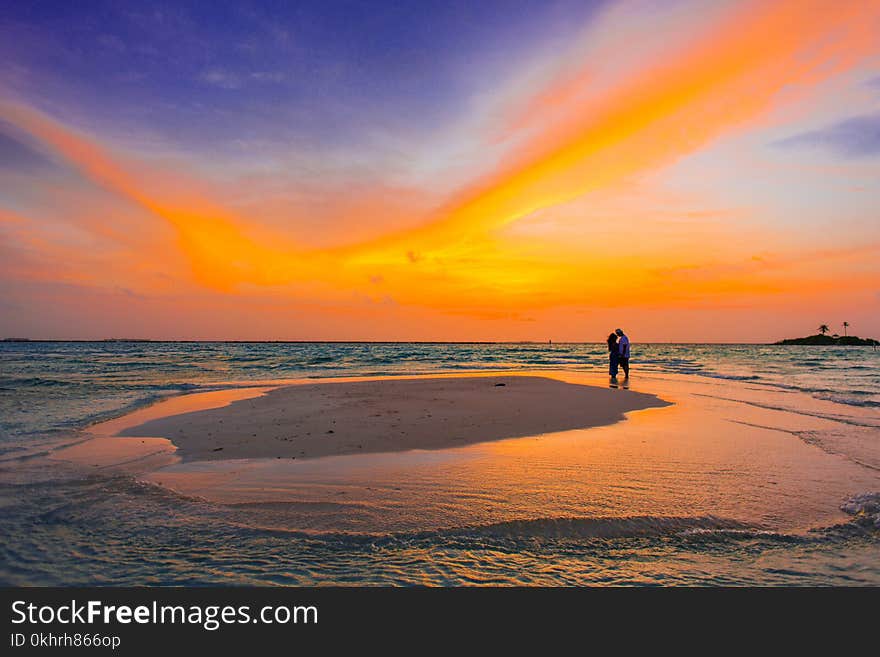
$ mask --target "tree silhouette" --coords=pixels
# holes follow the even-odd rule
[[[845,335],[846,337],[847,333],[847,328],[849,327],[849,323],[845,321],[844,321],[842,325],[844,329]]]
[[[830,331],[830,329],[827,325],[823,324],[818,327],[818,331],[823,335],[828,332]]]

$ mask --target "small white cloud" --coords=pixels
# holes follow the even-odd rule
[[[283,82],[285,78],[284,73],[275,71],[255,71],[247,73],[238,73],[218,68],[205,70],[200,77],[202,82],[218,87],[232,90],[241,88],[250,82],[265,84],[275,84]]]
[[[241,87],[241,78],[237,74],[220,69],[210,69],[202,73],[200,79],[205,83],[225,89],[237,89]]]
[[[258,71],[256,72],[252,72],[249,77],[255,81],[269,83],[279,83],[284,81],[285,77],[284,73],[280,72],[262,71]]]

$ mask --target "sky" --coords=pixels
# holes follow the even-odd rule
[[[85,2],[4,3],[0,9],[0,337],[285,340],[599,341],[618,325],[641,342],[762,342],[814,333],[820,324],[880,338],[880,4],[873,0],[645,0],[323,1],[278,2]]]

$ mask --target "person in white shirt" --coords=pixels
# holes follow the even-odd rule
[[[620,367],[623,369],[625,378],[629,378],[630,342],[628,338],[620,328],[616,328],[615,332],[618,337],[619,363]]]

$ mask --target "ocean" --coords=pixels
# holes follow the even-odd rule
[[[0,581],[7,584],[442,584],[815,584],[880,583],[880,551],[876,533],[852,527],[806,536],[752,530],[709,518],[545,518],[472,527],[373,533],[310,533],[254,520],[253,510],[186,497],[127,475],[32,467],[42,454],[76,438],[79,430],[173,395],[297,379],[368,375],[398,375],[477,370],[564,370],[602,374],[607,366],[604,344],[548,344],[93,342],[4,342],[0,344],[0,517],[2,524]],[[681,374],[773,391],[790,391],[834,404],[844,416],[849,408],[871,413],[880,408],[880,351],[858,347],[788,347],[761,345],[635,344],[633,348],[632,373]]]

